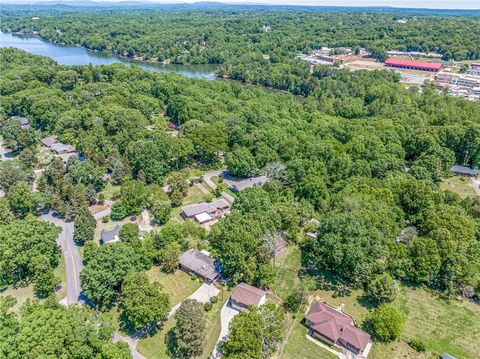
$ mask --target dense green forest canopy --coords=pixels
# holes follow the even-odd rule
[[[102,11],[95,9],[72,12],[68,9],[63,12],[57,8],[39,8],[34,12],[19,8],[7,9],[2,14],[2,28],[16,32],[33,33],[51,41],[69,44],[77,44],[93,50],[110,51],[131,57],[141,57],[147,60],[166,61],[177,63],[228,63],[244,54],[254,58],[261,57],[267,63],[276,64],[291,61],[301,52],[308,52],[323,46],[336,47],[343,46],[367,48],[375,52],[390,50],[419,51],[428,52],[435,51],[443,54],[445,59],[480,59],[480,22],[478,16],[423,15],[398,12],[378,12],[363,10],[338,11],[308,10],[301,8],[279,8],[275,9],[240,7],[186,8],[180,9],[173,7],[165,9],[113,9]],[[408,23],[395,22],[404,16],[408,16]]]
[[[313,88],[315,94],[305,99],[231,81],[207,81],[120,65],[100,66],[61,66],[50,60],[13,49],[0,49],[0,62],[2,67],[1,92],[2,135],[16,130],[32,140],[18,145],[19,157],[0,167],[0,185],[9,183],[10,174],[27,178],[34,164],[25,160],[24,152],[38,152],[38,137],[54,133],[63,141],[74,145],[87,160],[52,161],[39,182],[39,189],[48,196],[50,205],[63,216],[75,218],[93,193],[100,191],[103,185],[100,174],[108,172],[122,188],[119,202],[126,215],[138,213],[147,203],[152,186],[164,185],[172,172],[192,167],[211,168],[234,156],[242,157],[249,171],[267,171],[272,181],[264,187],[248,190],[238,196],[230,215],[213,227],[207,239],[210,250],[221,260],[230,279],[265,286],[274,278],[269,247],[279,232],[296,242],[301,227],[312,218],[318,219],[317,238],[302,243],[303,266],[317,276],[326,272],[333,273],[337,279],[352,286],[361,286],[385,270],[396,278],[431,285],[449,292],[471,295],[480,289],[480,200],[462,199],[451,192],[441,190],[439,184],[454,163],[478,165],[480,160],[480,104],[439,94],[427,85],[420,91],[403,89],[395,75],[385,71],[359,71],[348,73],[343,70],[319,67],[315,71],[321,78]],[[110,283],[98,281],[99,270],[107,261],[92,258],[82,276],[97,304],[108,306],[116,300],[124,276],[139,268],[139,263],[151,266],[151,259],[137,261],[126,243],[118,260],[124,264]],[[13,211],[12,190],[6,185],[7,201],[2,204],[10,216],[23,216],[36,210],[28,206],[21,212]],[[34,129],[20,129],[13,126],[11,116],[27,116]],[[161,248],[167,241],[167,231],[161,231],[159,239],[154,238],[154,246]],[[172,136],[167,130],[167,120],[178,127],[178,136]],[[151,257],[143,246],[135,250],[139,258]],[[412,227],[414,235],[400,235],[404,229]],[[96,286],[101,282],[104,289],[97,293]]]

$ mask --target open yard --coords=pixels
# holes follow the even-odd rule
[[[173,306],[184,300],[199,288],[201,284],[196,280],[192,280],[190,276],[181,270],[178,270],[172,274],[167,274],[161,271],[159,267],[154,266],[149,270],[146,273],[152,282],[158,282],[163,286],[163,291],[169,295],[171,304]]]
[[[149,359],[167,359],[171,357],[168,352],[167,344],[166,344],[169,331],[173,329],[175,325],[175,321],[174,317],[167,320],[162,328],[154,335],[141,340],[138,344],[137,349],[138,351]],[[221,300],[223,294],[219,294],[219,301],[213,305],[213,307],[211,311],[205,313],[207,337],[204,352],[201,358],[207,359],[213,351],[220,331],[220,311],[224,303],[227,299],[227,295],[224,293],[224,300]]]
[[[458,194],[462,198],[470,196],[475,196],[476,194],[472,183],[468,177],[454,176],[444,180],[441,184],[441,188],[450,190]]]

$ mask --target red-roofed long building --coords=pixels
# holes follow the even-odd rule
[[[406,69],[418,70],[423,71],[437,72],[442,68],[442,64],[438,63],[434,63],[421,61],[416,61],[400,59],[393,58],[389,58],[385,61],[385,65],[387,66]]]
[[[313,336],[331,345],[335,345],[343,347],[356,354],[363,354],[370,340],[370,335],[356,327],[351,317],[323,302],[316,302],[310,309],[306,315],[306,324],[310,329],[312,336]]]

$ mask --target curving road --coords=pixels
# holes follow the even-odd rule
[[[80,280],[80,273],[83,267],[82,260],[78,249],[74,242],[73,237],[74,226],[73,222],[67,223],[60,218],[55,216],[50,213],[40,216],[41,219],[47,222],[52,223],[62,228],[62,232],[58,236],[57,242],[60,246],[64,256],[66,272],[66,303],[67,305],[79,303],[81,291]]]

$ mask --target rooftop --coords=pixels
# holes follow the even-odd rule
[[[369,342],[370,335],[355,326],[352,318],[346,314],[332,307],[325,303],[317,301],[310,309],[306,315],[306,320],[312,323],[311,328],[325,337],[334,342],[338,341],[343,342],[363,351]]]
[[[49,136],[42,139],[41,140],[42,144],[48,147],[50,147],[54,144],[58,142],[57,137],[58,136],[52,135],[54,136]]]
[[[402,66],[409,67],[420,68],[428,70],[432,70],[439,71],[442,66],[443,65],[439,63],[435,63],[420,61],[416,61],[401,59],[392,58],[388,58],[385,62],[386,65],[395,66]]]
[[[267,181],[268,183],[268,177],[264,175],[256,177],[254,177],[241,180],[237,181],[231,181],[231,186],[235,191],[239,192],[245,189],[250,188],[256,186],[263,186]]]
[[[109,230],[103,229],[100,233],[101,239],[104,244],[117,242],[119,239],[119,235],[121,227],[121,226],[117,224],[114,228]]]
[[[214,280],[218,276],[220,272],[220,266],[218,262],[214,258],[195,249],[190,249],[182,254],[179,261],[182,266],[196,273],[201,276],[210,280]]]
[[[266,292],[260,289],[245,283],[239,283],[235,288],[231,296],[232,300],[245,306],[260,306],[262,298],[266,295]]]
[[[206,213],[210,214],[215,212],[219,209],[226,209],[230,207],[230,204],[223,198],[213,200],[211,203],[202,202],[204,203],[194,204],[182,207],[182,212],[188,217],[193,217],[197,215],[202,213]]]
[[[452,167],[451,170],[454,173],[461,174],[471,176],[475,176],[478,174],[479,170],[477,169],[473,169],[467,166],[457,165],[456,165]]]

